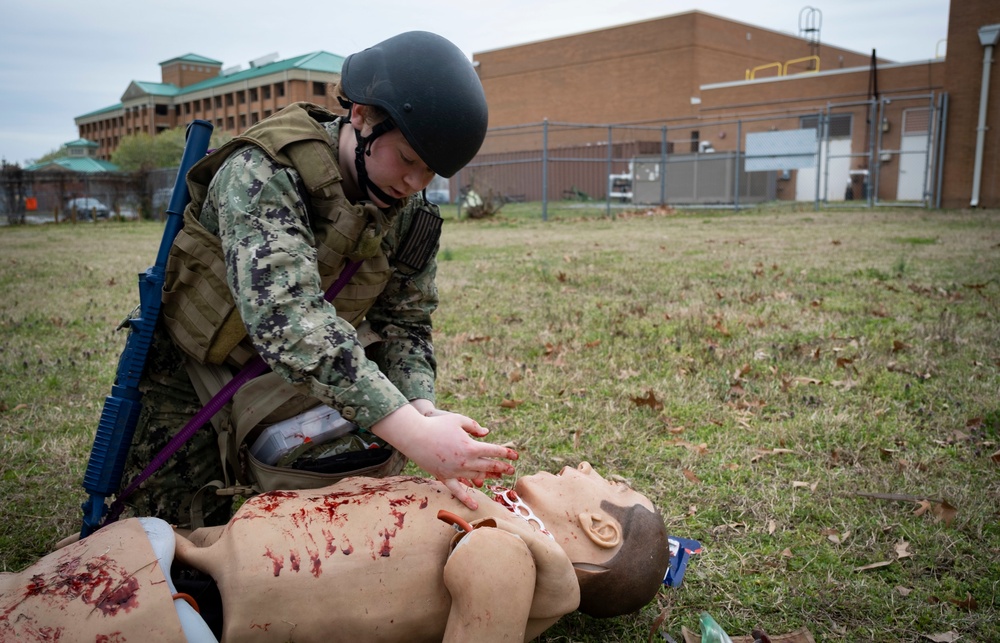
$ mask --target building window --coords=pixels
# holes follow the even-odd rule
[[[243,90],[241,90],[237,92],[237,99],[239,104],[245,104],[246,102],[246,92]]]
[[[285,94],[285,86],[283,82],[281,83],[277,83],[274,85],[275,91],[275,95],[278,97],[283,97]]]
[[[690,152],[698,152],[699,148],[700,132],[696,130],[691,132],[690,139]]]
[[[234,97],[232,93],[229,93],[225,95],[226,106],[233,106],[234,104]]]
[[[250,100],[255,103],[258,99],[258,89],[256,88],[252,88],[249,90],[250,94]]]
[[[218,128],[222,128],[223,124],[223,119],[220,117],[215,119],[215,126]]]
[[[264,110],[263,114],[265,119],[272,115],[272,110]]]
[[[227,130],[234,130],[235,128],[235,124],[234,117],[232,116],[228,116],[226,120],[226,126]]]
[[[266,99],[270,99],[271,97],[271,87],[270,85],[266,85],[261,88],[263,93],[263,98]]]
[[[202,102],[203,107],[203,111],[207,112],[211,107],[211,99],[209,98],[205,98]]]
[[[259,121],[259,117],[258,112],[252,112],[251,115],[251,124],[255,124]]]
[[[184,103],[184,114],[188,116],[191,112],[191,104],[189,103]]]
[[[326,82],[313,81],[313,96],[324,96],[326,93]]]
[[[222,107],[222,97],[220,96],[215,96],[214,98],[215,108],[217,109],[221,109]]]
[[[842,138],[851,136],[852,124],[852,114],[830,114],[828,118],[828,138]],[[800,129],[818,129],[818,116],[804,116],[800,118]]]
[[[239,120],[240,128],[243,129],[247,127],[247,118],[246,114],[240,114],[239,116]]]

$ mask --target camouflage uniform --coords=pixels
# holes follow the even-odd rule
[[[213,178],[199,219],[204,228],[220,237],[225,257],[227,281],[254,348],[280,377],[305,387],[312,396],[339,410],[345,417],[366,428],[417,397],[434,401],[435,362],[431,340],[431,315],[438,303],[433,256],[422,269],[411,276],[395,269],[365,318],[383,340],[367,351],[359,344],[355,328],[325,302],[317,262],[314,234],[296,170],[274,162],[260,149],[250,144],[232,154]],[[144,407],[126,469],[125,482],[134,477],[201,406],[183,365],[186,358],[160,326],[143,380]],[[221,456],[212,427],[205,427],[128,501],[139,514],[157,516],[178,524],[188,524],[187,509],[194,491],[213,479],[222,479]],[[390,221],[381,248],[392,266],[392,256],[421,199],[414,196]],[[206,499],[206,524],[218,524],[228,519],[228,501],[212,496]],[[335,122],[325,124],[335,156],[341,127]]]

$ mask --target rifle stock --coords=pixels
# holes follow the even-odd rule
[[[192,166],[206,154],[213,126],[205,120],[195,120],[188,127],[185,145],[167,212],[167,220],[155,264],[139,275],[140,305],[138,315],[126,320],[131,329],[120,359],[111,393],[105,400],[82,485],[89,495],[83,506],[82,539],[98,529],[107,510],[105,499],[120,489],[124,467],[142,406],[139,385],[160,312],[162,290],[165,278],[165,269],[171,245],[183,225],[183,212],[190,199],[185,178]]]

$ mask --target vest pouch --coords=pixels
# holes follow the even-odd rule
[[[335,473],[323,473],[264,464],[255,458],[245,443],[240,448],[240,458],[252,480],[254,486],[262,491],[305,489],[314,489],[330,485],[345,478],[355,476],[363,476],[380,478],[400,474],[408,460],[402,453],[390,446],[374,450],[351,452],[361,454],[368,454],[372,451],[388,452],[388,457],[383,456],[381,462],[364,462],[372,456],[364,455],[353,463],[345,458],[343,470]]]
[[[311,414],[316,414],[321,403],[272,372],[268,372],[245,384],[234,396],[230,423],[230,455],[240,483],[251,486],[261,492],[280,490],[311,489],[329,485],[341,479],[352,476],[382,477],[400,474],[408,460],[402,453],[387,444],[377,449],[354,451],[338,455],[329,462],[320,463],[308,470],[269,464],[254,456],[251,450],[270,427],[299,416],[308,420]],[[322,472],[323,464],[330,465],[329,472]],[[277,451],[273,447],[260,452]]]

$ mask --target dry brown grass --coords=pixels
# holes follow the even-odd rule
[[[602,472],[624,477],[658,503],[671,533],[700,540],[706,550],[692,560],[682,587],[664,592],[638,615],[601,622],[574,614],[545,636],[548,641],[645,641],[654,618],[666,609],[664,628],[677,639],[682,624],[696,630],[698,611],[708,610],[734,635],[760,622],[772,633],[808,626],[818,640],[919,641],[926,635],[955,632],[972,641],[999,640],[1000,468],[990,456],[1000,448],[1000,327],[1000,213],[928,211],[684,213],[542,222],[510,215],[507,209],[490,220],[447,222],[439,255],[442,307],[435,317],[440,406],[472,415],[493,430],[490,440],[518,445],[521,473],[589,460]],[[0,569],[19,568],[78,527],[82,471],[123,338],[112,330],[136,302],[135,276],[156,254],[159,225],[131,224],[0,229],[0,391],[0,491],[5,499],[0,530]],[[855,492],[898,494],[928,502],[877,500]]]

